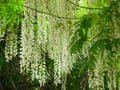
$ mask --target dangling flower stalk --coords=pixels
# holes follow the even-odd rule
[[[28,8],[24,8],[24,18],[22,24],[21,39],[21,56],[20,65],[21,73],[26,72],[27,74],[30,70],[30,67],[31,59],[33,59],[33,54],[32,50],[33,52],[34,38],[34,21],[35,17],[34,19],[35,14],[36,13]],[[25,5],[27,6],[31,6],[33,8],[35,7],[33,6],[34,4],[34,0],[30,1],[31,0],[25,0]]]
[[[5,35],[5,29],[2,27],[5,27],[6,19],[1,16],[0,17],[0,21],[1,19],[0,24],[0,41],[5,40],[3,38]]]
[[[74,60],[72,55],[70,55],[69,45],[71,41],[71,35],[72,29],[71,24],[72,26],[72,21],[68,20],[59,19],[54,17],[54,18],[49,16],[48,37],[48,49],[50,58],[54,60],[54,83],[57,85],[59,83],[65,84],[66,81],[64,81],[62,80],[66,80],[66,74],[69,73],[72,68],[72,65],[75,60]],[[61,16],[72,17],[73,12],[72,10],[72,6],[65,0],[57,0],[57,1],[53,3],[52,0],[50,4],[50,5],[54,7],[52,8],[51,9],[55,15]],[[64,75],[65,78],[63,79],[62,79]],[[63,83],[61,82],[65,82]],[[64,84],[63,86],[65,86]]]
[[[30,73],[31,77],[32,81],[33,80],[37,79],[40,85],[40,86],[44,85],[44,84],[46,81],[46,71],[45,60],[45,56],[47,41],[47,32],[46,23],[43,22],[46,22],[46,18],[44,14],[43,16],[42,14],[37,12],[33,10],[28,9],[30,8],[26,8],[25,7],[24,12],[25,17],[22,24],[21,39],[21,59],[20,61],[21,73]],[[31,7],[31,8],[35,8],[39,10],[43,9],[45,4],[44,5],[44,0],[40,0],[34,1],[36,0],[30,1],[31,0],[26,0],[25,3],[25,5]],[[37,25],[37,30],[35,29],[35,25]],[[44,6],[39,6],[42,4]]]
[[[5,57],[7,62],[8,62],[14,58],[16,57],[17,53],[17,34],[14,32],[8,31],[7,35],[6,33],[5,43],[6,41],[5,50]]]
[[[54,82],[57,86],[58,83],[63,83],[63,86],[64,90],[65,90],[66,79],[67,73],[69,73],[72,68],[72,65],[74,61],[75,61],[73,56],[70,54],[69,45],[71,41],[71,35],[73,30],[72,29],[71,24],[72,26],[72,21],[68,20],[58,19],[60,18],[53,17],[34,11],[33,11],[28,8],[24,8],[24,19],[22,23],[21,40],[21,59],[20,61],[21,73],[30,73],[32,80],[33,80],[37,79],[39,82],[41,87],[45,82],[46,84],[47,75],[46,77],[47,72],[46,67],[46,58],[45,53],[47,52],[50,59],[54,60]],[[48,1],[42,0],[35,0],[31,1],[29,0],[25,0],[25,6],[30,6],[28,7],[34,8],[38,10],[43,11],[43,10],[47,12],[49,11],[48,8],[53,11],[53,13],[59,16],[73,17],[72,16],[72,7],[67,4],[66,0],[61,0],[53,1],[53,0],[46,2]],[[37,30],[36,31],[35,25],[37,26]]]
[[[37,23],[38,27],[36,39],[37,45],[36,46],[38,47],[38,51],[37,49],[39,55],[35,58],[37,59],[38,57],[38,63],[39,61],[38,65],[39,63],[38,67],[39,65],[38,71],[39,75],[38,73],[39,78],[38,78],[40,85],[44,85],[45,82],[46,84],[46,71],[47,73],[46,69],[45,54],[47,51],[47,22],[46,15],[40,14],[42,13],[37,12]],[[46,12],[45,1],[43,0],[37,0],[36,2],[37,10],[43,10],[43,8]]]

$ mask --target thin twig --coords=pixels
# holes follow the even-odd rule
[[[68,17],[59,16],[57,15],[46,12],[38,10],[34,8],[31,8],[31,7],[20,4],[12,2],[8,2],[8,3],[15,4],[28,8],[37,12],[49,15],[57,18],[64,19],[74,19],[72,20],[78,19],[82,19],[80,18]]]
[[[17,90],[17,88],[12,78],[10,78],[10,80],[14,89],[15,90]]]
[[[100,10],[104,10],[102,8],[98,8],[86,7],[75,4],[75,3],[68,0],[65,0],[72,4],[76,6],[84,9],[88,9],[92,10],[95,9]]]

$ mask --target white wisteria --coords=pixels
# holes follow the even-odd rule
[[[5,32],[4,28],[6,25],[5,26],[6,20],[6,19],[2,17],[0,17],[0,41],[5,40],[3,38],[5,34]]]
[[[58,83],[62,83],[63,82],[62,80],[62,76],[63,78],[65,74],[69,73],[72,68],[72,65],[75,60],[73,58],[75,57],[71,55],[70,54],[69,46],[71,42],[71,34],[73,30],[71,26],[72,25],[72,21],[68,20],[65,20],[51,17],[50,15],[49,17],[49,24],[48,29],[49,27],[48,34],[48,49],[50,58],[54,60],[54,82],[57,86]],[[58,0],[54,3],[50,2],[52,3],[50,5],[54,7],[50,9],[53,10],[53,13],[58,15],[59,16],[63,16],[70,17],[74,16],[71,14],[73,13],[72,8],[72,6],[65,0]],[[64,80],[66,80],[65,78]],[[54,8],[55,7],[57,8]]]
[[[46,54],[47,52],[50,59],[51,57],[51,60],[54,60],[54,82],[57,86],[58,83],[66,82],[67,81],[62,81],[63,79],[62,80],[63,75],[65,77],[67,73],[69,73],[72,68],[72,65],[75,61],[74,56],[70,54],[69,44],[71,43],[71,35],[73,31],[73,27],[71,27],[73,21],[60,19],[53,17],[49,16],[42,13],[37,12],[29,9],[30,8],[24,8],[24,19],[22,23],[21,40],[21,56],[20,65],[21,73],[30,73],[31,79],[33,80],[37,79],[40,84],[40,86],[44,85],[46,82],[47,77],[46,62]],[[51,1],[37,0],[29,1],[31,0],[25,0],[25,6],[29,6],[32,8],[43,11],[43,10],[47,12],[49,11],[47,7],[47,6],[51,7],[49,9],[55,14],[59,16],[73,17],[72,16],[72,7],[65,1],[67,0],[62,0],[54,1],[56,2]],[[65,85],[64,86],[64,90],[65,89]],[[36,26],[37,28],[34,27]]]
[[[17,53],[17,34],[13,32],[9,32],[8,30],[8,32],[5,39],[6,44],[5,47],[5,57],[7,62],[8,62],[14,58],[16,57]]]
[[[25,17],[22,23],[21,41],[21,56],[20,65],[21,73],[30,73],[31,78],[32,80],[36,80],[37,79],[40,84],[40,86],[44,85],[44,84],[46,81],[46,71],[45,60],[45,56],[44,52],[46,51],[47,37],[47,32],[46,28],[45,23],[41,23],[45,21],[45,19],[44,15],[33,10],[31,10],[28,8],[24,8],[24,15]],[[43,2],[42,0],[34,1],[36,0],[30,1],[31,0],[26,0],[25,3],[26,6],[30,6],[32,8],[37,9],[41,9],[41,5],[40,7],[41,2]],[[35,25],[37,25],[37,28],[35,28]],[[44,6],[44,3],[43,4]]]
[[[89,80],[88,78],[89,88],[90,88],[98,90],[100,90],[104,89],[104,76],[103,78],[104,74],[103,72],[104,72],[103,68],[104,70],[104,60],[102,58],[102,52],[98,50],[97,54],[98,52],[98,55],[95,55],[95,58],[98,60],[95,61],[95,65],[93,71],[91,72],[89,72]]]

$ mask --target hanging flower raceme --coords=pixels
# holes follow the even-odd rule
[[[9,32],[6,34],[5,43],[6,41],[5,50],[5,57],[7,62],[8,62],[14,58],[15,56],[16,58],[17,52],[17,34],[13,32]]]
[[[21,51],[21,58],[20,62],[21,72],[25,72],[24,71],[28,73],[30,70],[30,66],[31,60],[33,57],[32,58],[33,53],[32,50],[33,52],[34,37],[34,16],[33,11],[32,11],[28,8],[24,8],[24,15],[25,17],[22,23],[21,39],[21,48],[22,46]],[[34,0],[33,1],[32,3],[30,0],[26,0],[25,3],[26,6],[30,6],[33,2],[34,5]],[[33,8],[33,5],[32,6]]]
[[[56,84],[64,82],[64,85],[66,79],[62,79],[63,76],[66,77],[66,74],[69,73],[72,68],[72,65],[75,60],[74,59],[72,55],[70,55],[69,45],[71,41],[71,32],[73,31],[71,28],[72,21],[68,20],[65,20],[49,16],[42,13],[31,10],[28,8],[24,8],[24,18],[22,23],[21,40],[21,56],[20,65],[21,73],[28,73],[31,75],[31,79],[34,80],[36,80],[37,79],[40,84],[40,86],[44,85],[44,83],[46,83],[47,76],[46,63],[46,52],[50,55],[48,55],[51,60],[54,60],[54,83]],[[42,0],[35,0],[31,1],[29,0],[25,0],[25,6],[27,6],[38,10],[47,12],[49,11],[48,8],[49,6],[49,9],[54,11],[54,14],[61,16],[73,17],[72,16],[72,7],[67,4],[66,0],[50,1],[49,0],[47,4],[46,2],[48,1]],[[67,7],[67,11],[66,9]]]
[[[46,75],[47,77],[46,73],[47,73],[46,67],[45,54],[47,51],[47,22],[46,15],[42,14],[38,12],[36,13],[37,17],[37,22],[38,28],[36,34],[36,43],[37,41],[36,46],[37,47],[36,50],[38,53],[38,57],[37,55],[36,59],[38,62],[38,67],[39,65],[38,70],[38,77],[39,75],[38,80],[40,84],[40,85],[44,85],[45,82],[46,84]],[[38,0],[36,1],[37,9],[38,10],[43,10],[43,8],[46,12],[45,1],[43,0]]]
[[[54,82],[57,86],[58,83],[62,83],[64,81],[61,81],[63,76],[65,76],[63,75],[69,73],[72,68],[72,65],[75,60],[72,58],[75,58],[71,55],[70,54],[69,45],[71,41],[71,33],[69,32],[72,32],[72,26],[71,28],[72,21],[68,20],[66,20],[49,16],[49,20],[48,33],[48,49],[50,58],[54,60]],[[59,16],[73,17],[72,16],[72,9],[71,5],[66,2],[66,0],[57,0],[57,1],[53,3],[52,0],[49,7],[52,6],[51,11],[52,9],[53,13]]]
[[[103,78],[104,74],[103,71],[104,73],[103,67],[104,69],[104,60],[102,58],[102,52],[98,51],[97,53],[99,54],[93,56],[97,59],[94,63],[95,63],[95,67],[94,67],[93,71],[89,71],[89,77],[88,81],[89,85],[89,88],[93,89],[100,90],[104,89],[104,76]]]
[[[6,20],[5,19],[5,18],[0,17],[0,41],[2,41],[5,34],[5,30],[4,29]]]
[[[42,13],[37,13],[37,12],[28,8],[24,8],[24,15],[25,17],[22,23],[21,40],[21,56],[20,65],[21,73],[30,73],[31,77],[32,81],[33,80],[37,79],[39,81],[40,85],[40,86],[44,85],[44,84],[46,81],[46,74],[45,57],[44,53],[45,51],[46,45],[45,45],[47,41],[47,37],[46,28],[43,27],[45,27],[41,22],[45,21],[43,20],[44,16],[40,14]],[[32,0],[26,0],[25,2],[25,6],[27,6],[33,8],[41,9],[40,6],[41,3],[39,3],[43,0],[34,1],[36,0],[30,1]],[[37,31],[35,28],[35,23],[37,23]],[[35,18],[36,17],[38,18]]]

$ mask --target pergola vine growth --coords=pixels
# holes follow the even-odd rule
[[[20,73],[27,76],[28,74],[28,79],[33,81],[37,81],[41,87],[45,85],[49,80],[50,74],[48,70],[47,62],[52,61],[53,68],[51,70],[54,74],[53,73],[54,84],[57,85],[61,84],[61,90],[66,90],[67,82],[67,75],[70,74],[77,62],[82,62],[82,59],[85,59],[84,63],[80,65],[82,69],[79,69],[79,74],[88,71],[85,77],[88,84],[87,88],[91,90],[117,90],[120,86],[120,78],[116,75],[119,75],[120,71],[119,66],[120,68],[120,30],[119,32],[120,26],[120,0],[109,1],[103,0],[102,1],[98,0],[80,0],[80,4],[78,0],[19,0],[23,2],[14,2],[14,0],[9,0],[7,3],[11,5],[17,5],[13,8],[17,7],[16,12],[18,13],[20,9],[20,14],[17,18],[9,20],[9,18],[7,10],[9,6],[4,8],[5,1],[3,0],[0,2],[0,4],[3,9],[0,13],[1,14],[0,19],[0,42],[5,41],[5,48],[4,52],[5,54],[5,58],[7,62],[11,62],[14,58],[18,56],[20,60],[19,59],[20,69]],[[3,7],[1,3],[1,2],[3,2]],[[4,12],[7,12],[4,16]],[[85,90],[86,86],[85,88],[80,90]]]

